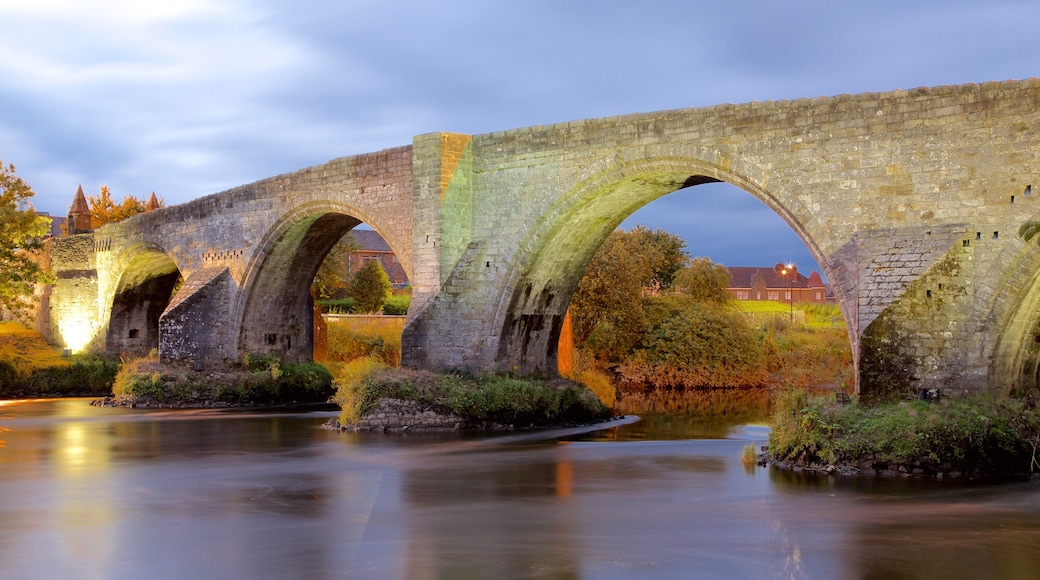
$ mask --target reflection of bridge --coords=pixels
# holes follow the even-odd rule
[[[49,305],[52,340],[71,344],[78,333],[92,349],[111,352],[158,347],[161,358],[205,365],[239,360],[244,353],[277,353],[294,361],[311,356],[311,312],[306,290],[323,256],[339,237],[363,220],[381,234],[399,257],[413,285],[413,302],[402,340],[405,365],[533,374],[555,371],[556,345],[566,307],[587,261],[606,236],[633,211],[661,196],[705,182],[726,181],[763,200],[799,233],[832,283],[848,324],[862,390],[935,386],[976,390],[1034,386],[1040,353],[1040,251],[1016,238],[1017,227],[1040,209],[1031,187],[1040,177],[1040,81],[1030,80],[637,114],[471,136],[445,133],[417,136],[410,146],[340,159],[142,215],[84,234],[54,240],[53,262],[58,278]],[[174,293],[178,272],[186,281]]]

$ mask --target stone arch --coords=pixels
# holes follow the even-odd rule
[[[105,353],[111,356],[130,355],[141,356],[159,347],[159,319],[169,303],[181,278],[181,272],[176,262],[162,246],[153,242],[141,242],[123,250],[118,259],[118,276],[114,277],[107,304],[109,311],[107,328],[105,332]]]
[[[238,349],[240,354],[271,354],[290,362],[311,361],[313,350],[313,304],[309,291],[311,283],[322,261],[338,240],[359,224],[366,223],[381,235],[399,257],[407,275],[411,277],[411,260],[401,247],[402,243],[389,234],[392,230],[365,212],[344,204],[321,202],[300,205],[284,215],[267,230],[247,264],[241,283],[242,290],[233,306],[232,316],[239,330]]]
[[[1003,290],[994,294],[996,299],[989,312],[976,313],[977,320],[988,320],[997,325],[999,330],[989,374],[991,378],[989,389],[997,394],[1005,396],[1014,392],[1023,393],[1040,388],[1040,252],[1031,244],[1025,244],[1013,259],[1014,266],[1004,269],[1010,275],[998,286]],[[1020,276],[1024,272],[1032,273],[1028,276]]]
[[[652,157],[614,166],[572,187],[543,215],[547,215],[520,244],[516,266],[510,273],[493,324],[500,337],[496,362],[498,371],[526,374],[555,373],[557,343],[567,307],[588,262],[609,234],[632,213],[656,199],[684,188],[711,182],[727,182],[758,198],[783,219],[806,245],[829,279],[833,279],[831,269],[821,248],[834,240],[819,240],[805,225],[812,216],[794,197],[775,195],[776,188],[767,188],[747,175],[756,169],[750,166],[743,172],[694,158],[672,157]],[[853,308],[848,297],[838,297],[847,321]],[[855,345],[853,325],[849,323],[850,341]]]

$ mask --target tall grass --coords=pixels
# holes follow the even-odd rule
[[[342,363],[364,358],[372,358],[387,366],[399,366],[401,358],[401,334],[405,320],[401,318],[374,316],[360,317],[329,318],[327,322],[328,332],[328,346],[327,353],[328,361],[332,363]]]
[[[72,361],[61,356],[58,350],[50,345],[35,331],[28,328],[17,322],[0,322],[0,360],[8,363],[19,375],[27,376],[37,369],[53,367],[67,367],[72,365]]]
[[[107,393],[119,368],[118,362],[91,356],[62,357],[57,348],[48,345],[38,333],[16,322],[1,322],[0,327],[0,398],[51,396],[73,396],[102,395]]]

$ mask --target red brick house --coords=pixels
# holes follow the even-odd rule
[[[387,274],[393,288],[397,289],[406,287],[409,283],[406,274],[397,257],[384,239],[375,230],[367,230],[355,229],[350,232],[360,249],[349,260],[349,271],[353,273],[360,269],[366,261],[378,260]]]
[[[772,300],[785,303],[825,303],[831,300],[830,289],[822,280],[821,276],[815,270],[807,277],[798,273],[796,267],[789,268],[781,263],[771,268],[749,267],[726,267],[730,277],[730,284],[727,289],[735,300]]]

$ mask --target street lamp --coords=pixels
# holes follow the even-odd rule
[[[793,279],[796,270],[794,263],[789,263],[784,265],[783,269],[781,271],[781,276],[786,276],[789,282],[789,288],[788,295],[790,306],[790,320],[793,324]]]

